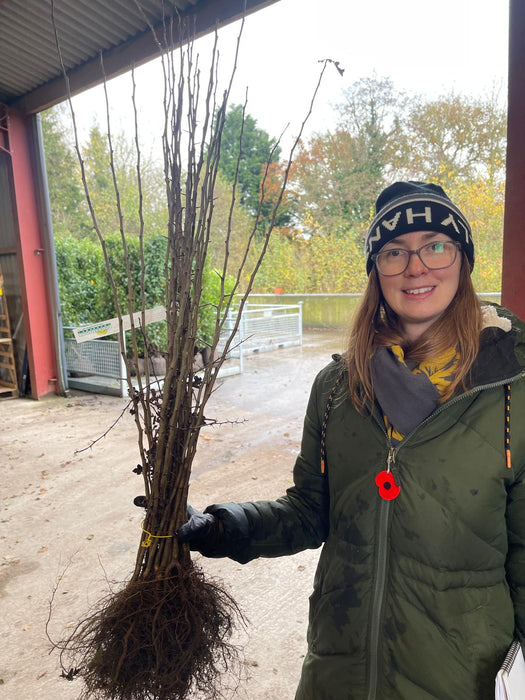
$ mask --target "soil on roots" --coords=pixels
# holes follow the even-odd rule
[[[184,700],[195,692],[204,692],[210,700],[221,697],[221,676],[227,668],[230,674],[241,668],[239,649],[229,642],[235,624],[244,620],[234,600],[216,583],[204,577],[203,573],[190,562],[180,566],[167,577],[131,582],[99,604],[99,609],[80,623],[72,635],[62,645],[62,658],[68,657],[69,675],[80,675],[85,685],[79,700]]]

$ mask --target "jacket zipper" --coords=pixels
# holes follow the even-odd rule
[[[391,510],[394,502],[381,499],[379,517],[376,580],[372,602],[372,611],[370,621],[370,637],[369,680],[367,700],[377,700],[377,696],[379,673],[379,665],[380,630],[385,598],[388,555],[388,534]],[[461,400],[483,390],[495,388],[515,381],[523,377],[524,372],[511,378],[479,386],[452,399],[437,408],[410,433],[403,440],[397,447],[393,446],[385,429],[383,421],[379,419],[374,410],[372,413],[384,434],[387,440],[388,451],[387,460],[387,471],[390,471],[398,452],[414,434],[418,430],[424,425],[447,408]]]
[[[388,533],[390,517],[393,501],[381,499],[379,516],[376,579],[372,603],[372,611],[370,623],[370,651],[368,700],[376,700],[379,673],[379,648],[380,644],[379,635],[385,598],[388,551]],[[391,471],[391,466],[395,462],[396,448],[389,442],[389,450],[387,460],[387,471]],[[385,432],[388,441],[388,434]]]

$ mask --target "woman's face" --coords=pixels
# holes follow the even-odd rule
[[[378,274],[379,281],[383,295],[387,303],[398,316],[406,339],[414,342],[441,316],[451,303],[458,289],[462,257],[459,250],[455,262],[448,268],[433,270],[426,267],[417,255],[411,255],[407,269],[401,274],[394,276],[386,276]],[[439,241],[451,241],[445,234],[426,231],[420,231],[402,235],[390,241],[381,248],[381,252],[391,249],[415,250],[428,243]]]

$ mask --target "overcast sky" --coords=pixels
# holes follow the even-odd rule
[[[342,90],[361,78],[373,76],[391,78],[396,88],[433,97],[452,92],[470,95],[486,95],[495,89],[500,91],[502,103],[506,100],[508,48],[508,2],[504,0],[442,0],[438,3],[424,0],[280,0],[274,4],[247,17],[243,33],[232,102],[242,103],[248,87],[248,113],[273,137],[277,137],[289,122],[288,140],[295,136],[306,113],[321,67],[320,60],[328,58],[338,61],[345,70],[342,78],[333,67],[327,71],[308,128],[309,133],[334,127],[337,115],[332,106],[341,101]],[[141,118],[141,137],[147,143],[162,132],[162,114],[160,105],[162,76],[155,60],[136,71]],[[129,76],[123,76],[110,82],[110,97],[115,113],[115,129],[125,130],[130,122],[128,99],[132,91]],[[105,120],[100,87],[75,98],[75,110],[82,126],[87,129],[96,117],[102,126]],[[219,31],[219,48],[225,77],[229,75],[239,22]],[[205,66],[208,39],[196,44]]]

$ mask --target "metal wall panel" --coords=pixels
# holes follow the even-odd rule
[[[16,231],[12,201],[11,168],[10,156],[6,153],[0,152],[0,251],[7,249],[14,251],[16,244]]]
[[[0,152],[0,265],[4,279],[4,294],[6,298],[12,336],[17,375],[19,379],[20,394],[24,395],[26,387],[25,383],[21,378],[28,374],[24,370],[24,362],[26,350],[26,343],[24,331],[22,303],[20,281],[20,273],[17,255],[17,225],[13,201],[11,162],[10,156],[4,152]]]
[[[175,17],[174,30],[169,42],[175,45],[187,39],[185,29],[182,37],[178,34],[177,19],[187,17],[189,30],[198,37],[210,32],[216,28],[273,3],[278,0],[140,0],[140,7],[135,0],[54,0],[54,16],[50,0],[0,0],[0,103],[14,106],[24,113],[37,113],[65,99],[67,93],[55,35],[55,26],[64,66],[67,72],[70,92],[76,94],[103,81],[99,57],[104,57],[104,72],[108,79],[129,70],[131,65],[140,65],[160,54],[158,43],[151,31],[152,26],[161,39],[165,21]]]
[[[178,11],[183,12],[196,3],[189,0],[173,0],[166,2],[159,0],[141,0],[142,11],[140,11],[133,0],[54,0],[54,16],[66,70],[71,70],[89,60],[97,57],[100,51],[106,51],[123,43],[148,29],[148,20],[157,23],[165,7],[168,12]],[[61,72],[52,19],[51,0],[4,0],[0,5],[0,102],[9,103],[14,95],[22,95],[53,79]]]

